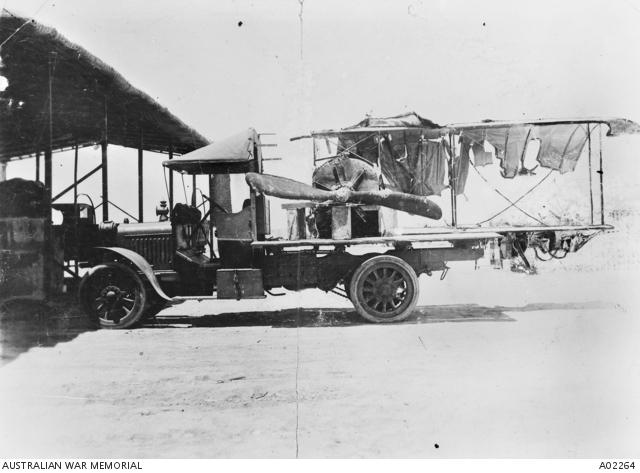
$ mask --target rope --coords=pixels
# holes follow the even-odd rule
[[[482,221],[476,223],[476,225],[480,225],[489,221],[500,215],[509,209],[513,207],[532,219],[544,226],[549,226],[530,214],[518,206],[516,204],[528,195],[546,180],[551,174],[553,170],[550,169],[548,173],[537,183],[517,199],[513,201],[497,189],[491,185],[487,179],[481,174],[474,164],[470,161],[471,166],[482,179],[498,194],[511,204],[491,217]]]

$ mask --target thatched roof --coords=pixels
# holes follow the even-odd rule
[[[183,154],[209,144],[208,140],[176,117],[145,93],[132,86],[119,73],[83,48],[67,40],[54,29],[4,10],[0,13],[0,43],[7,41],[0,50],[2,65],[0,72],[8,81],[8,86],[0,95],[0,162],[11,158],[30,155],[45,148],[48,142],[49,106],[48,80],[49,60],[53,58],[52,104],[53,126],[53,150],[72,147],[77,141],[80,146],[92,145],[104,139],[105,107],[108,115],[107,138],[108,143],[135,148],[139,147],[141,131],[143,135],[143,148],[148,151],[167,152],[171,145],[177,154]]]

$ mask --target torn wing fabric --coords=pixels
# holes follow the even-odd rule
[[[458,195],[463,194],[464,192],[469,170],[471,145],[468,140],[461,139],[460,154],[454,159],[453,168],[453,173],[454,179],[453,186],[455,190],[455,194]]]
[[[515,126],[507,129],[505,138],[504,149],[504,157],[501,165],[503,178],[512,178],[516,176],[518,172],[521,163],[524,159],[526,148],[531,131],[531,126]]]
[[[587,124],[546,124],[544,125],[516,125],[500,127],[493,127],[464,130],[463,137],[472,142],[474,154],[474,162],[475,166],[490,164],[491,158],[484,153],[483,144],[486,139],[495,149],[495,153],[500,162],[503,177],[512,178],[517,175],[525,156],[528,144],[533,140],[540,140],[540,146],[537,159],[541,166],[564,173],[574,171],[587,139]]]
[[[561,173],[574,171],[587,139],[587,125],[583,124],[566,124],[562,125],[557,125],[535,126],[531,137],[540,139],[540,150],[537,159],[541,166],[557,170]]]
[[[409,136],[405,134],[397,133],[397,139],[383,139],[380,155],[380,163],[383,174],[392,187],[400,191],[417,195],[440,195],[443,189],[447,188],[445,181],[447,164],[445,151],[442,143],[425,140],[421,140],[419,136]]]
[[[484,150],[484,142],[480,143],[472,142],[472,150],[474,159],[473,160],[475,166],[484,166],[489,165],[493,163],[492,153]]]
[[[482,144],[486,140],[496,149],[496,156],[500,161],[503,177],[508,178],[512,178],[516,176],[518,172],[520,162],[524,154],[527,138],[530,133],[530,126],[522,125],[481,129],[465,130],[463,135],[467,140],[471,140],[477,144]],[[482,165],[486,164],[486,158],[483,151],[482,154],[478,153],[482,158]],[[479,156],[473,153],[477,161]]]
[[[352,134],[339,136],[338,152],[350,153],[353,158],[365,160],[373,164],[379,161],[382,174],[393,190],[418,195],[439,195],[447,186],[445,182],[447,165],[446,154],[441,141],[432,141],[424,139],[420,130],[404,130],[386,133]]]

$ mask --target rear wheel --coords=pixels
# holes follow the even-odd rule
[[[140,321],[144,314],[148,299],[147,289],[141,277],[130,268],[122,264],[110,262],[96,266],[83,278],[79,289],[80,301],[85,311],[90,318],[99,323],[100,327],[111,329],[121,329],[128,328]]]
[[[406,319],[413,311],[417,303],[418,295],[418,279],[412,267],[402,259],[393,256],[381,255],[369,259],[362,263],[354,272],[349,284],[349,295],[358,313],[366,319],[373,322],[380,323],[396,322]]]

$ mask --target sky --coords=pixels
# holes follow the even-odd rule
[[[214,141],[251,126],[262,132],[277,133],[264,141],[279,144],[264,153],[282,160],[265,163],[266,172],[311,181],[311,146],[308,140],[289,142],[289,138],[316,129],[345,127],[361,120],[367,114],[387,117],[412,110],[440,124],[492,119],[547,118],[585,116],[618,116],[640,121],[640,56],[636,47],[640,42],[640,0],[585,0],[521,2],[490,0],[479,2],[454,0],[344,1],[331,0],[219,1],[57,0],[0,0],[0,6],[50,25],[119,71],[127,80],[159,101],[180,119]],[[110,199],[136,214],[136,151],[110,147]],[[618,157],[611,170],[620,174],[611,184],[629,187],[637,173],[638,140],[621,139],[613,148]],[[166,195],[161,165],[162,155],[145,154],[145,215],[152,216],[156,203]],[[54,155],[54,192],[66,186],[73,160],[67,152]],[[33,159],[10,164],[7,177],[34,175]],[[99,161],[99,150],[81,149],[81,170],[91,170]],[[83,184],[80,190],[99,200],[99,179],[97,175]],[[123,216],[114,210],[111,215],[117,219]]]

